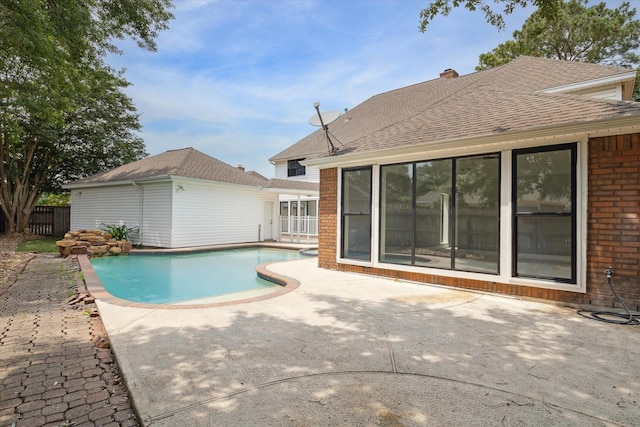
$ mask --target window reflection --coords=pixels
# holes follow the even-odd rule
[[[575,144],[554,147],[520,150],[514,152],[514,249],[514,276],[551,279],[575,283],[576,260],[575,237],[576,230],[575,205],[576,153]]]
[[[343,170],[342,181],[342,257],[366,260],[371,260],[371,167],[367,168],[348,170]]]
[[[498,273],[499,231],[499,154],[487,156],[381,166],[381,219],[380,260],[385,262],[481,272]],[[458,195],[453,197],[454,188]]]

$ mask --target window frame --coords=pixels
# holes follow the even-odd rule
[[[373,259],[373,255],[374,249],[372,241],[372,233],[374,217],[373,212],[374,178],[373,169],[371,165],[359,167],[347,168],[341,169],[340,176],[340,225],[339,254],[340,259],[370,263]],[[349,172],[360,171],[363,170],[369,170],[369,209],[367,213],[359,212],[345,212],[345,193],[344,189],[345,181],[345,174]],[[369,222],[369,257],[365,258],[345,257],[345,228],[347,224],[347,217],[358,217],[369,216]]]
[[[306,167],[299,162],[305,160],[303,158],[299,159],[292,159],[287,161],[287,177],[306,176]]]
[[[541,280],[573,285],[577,285],[578,267],[578,240],[577,236],[578,224],[578,163],[579,159],[577,143],[564,144],[523,148],[512,150],[511,170],[511,251],[512,255],[511,276],[518,279],[526,279]],[[570,176],[571,196],[571,212],[518,212],[517,198],[518,194],[517,183],[518,171],[517,156],[532,153],[544,153],[569,150],[571,166]],[[570,218],[571,226],[571,239],[570,250],[571,262],[569,279],[559,277],[539,275],[535,276],[518,273],[518,218],[554,218]]]
[[[377,219],[378,240],[376,250],[377,254],[376,259],[377,263],[422,268],[431,268],[435,270],[454,272],[464,272],[499,276],[501,272],[501,254],[502,248],[499,242],[501,233],[500,224],[502,216],[501,206],[502,194],[502,158],[504,154],[500,151],[494,152],[424,160],[417,160],[404,162],[384,164],[379,166],[380,171],[378,181],[379,194],[377,200],[378,210],[381,214],[383,210],[382,190],[383,186],[383,168],[404,165],[411,168],[411,191],[412,203],[410,242],[411,242],[409,263],[394,262],[383,259],[382,236],[383,223],[381,215]],[[440,227],[441,236],[447,232],[447,241],[457,242],[458,236],[458,208],[457,204],[458,184],[457,165],[459,160],[488,157],[486,156],[494,156],[498,163],[497,197],[498,205],[496,211],[498,226],[498,242],[496,250],[495,272],[491,272],[460,268],[456,268],[456,245],[450,244],[449,257],[449,267],[428,267],[416,263],[416,245],[417,215],[416,207],[417,189],[417,168],[419,164],[438,161],[450,161],[451,180],[450,193],[441,195],[447,200],[447,206],[441,205],[441,216],[446,211],[447,217]]]
[[[566,291],[584,294],[587,290],[587,239],[588,221],[589,140],[587,136],[577,136],[573,134],[549,140],[526,140],[494,144],[492,150],[488,145],[479,150],[467,147],[455,150],[453,155],[444,155],[438,151],[427,151],[398,156],[395,161],[384,162],[380,159],[363,160],[343,166],[337,165],[337,190],[335,260],[338,264],[360,266],[390,271],[397,271],[412,274],[429,275],[490,283],[494,283],[560,291]],[[495,154],[500,154],[499,177],[500,204],[499,209],[499,274],[456,270],[438,269],[433,266],[397,264],[380,261],[380,236],[379,229],[382,218],[380,209],[381,185],[381,166],[394,164],[431,161],[450,158],[460,158]],[[574,145],[576,149],[575,226],[576,237],[574,243],[576,271],[574,283],[562,282],[538,278],[516,277],[512,275],[513,252],[512,247],[512,211],[513,151],[523,149],[543,150],[546,146],[550,150],[562,145]],[[372,180],[371,255],[370,261],[353,258],[342,257],[343,228],[341,212],[342,170],[349,169],[358,169],[372,167]]]

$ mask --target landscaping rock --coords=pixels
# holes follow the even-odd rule
[[[87,254],[88,250],[88,247],[84,245],[75,245],[77,246],[73,246],[70,251],[71,254]]]
[[[62,247],[63,248],[75,246],[75,241],[71,240],[68,240],[64,239],[66,240],[61,240],[56,242],[56,246],[58,247]]]
[[[132,250],[132,246],[131,242],[114,240],[111,234],[102,232],[101,230],[79,230],[77,231],[70,231],[65,234],[64,239],[56,242],[60,254],[64,257],[73,254],[86,254],[89,256],[117,255],[126,254]]]

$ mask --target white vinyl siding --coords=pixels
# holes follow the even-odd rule
[[[280,179],[286,179],[291,180],[302,181],[319,182],[320,176],[319,169],[312,167],[306,167],[306,174],[302,176],[288,177],[288,166],[287,161],[283,161],[275,164],[275,178]]]
[[[171,244],[171,216],[172,212],[171,205],[172,201],[173,187],[171,182],[143,184],[143,225],[141,231],[142,244],[146,246],[163,247],[169,247]]]
[[[268,193],[248,187],[233,186],[217,183],[202,183],[191,181],[176,181],[175,188],[181,185],[183,189],[173,192],[173,219],[172,242],[171,247],[188,247],[231,243],[254,242],[258,241],[259,235],[264,236],[264,201],[272,201],[277,206],[278,197],[277,193]],[[268,224],[272,229],[272,235],[275,235],[274,224]]]
[[[75,230],[100,228],[101,224],[114,225],[125,225],[129,227],[138,227],[140,223],[140,213],[141,189],[132,185],[121,185],[119,186],[75,189],[71,190],[71,229]]]
[[[602,87],[580,90],[582,91],[571,92],[571,94],[582,95],[598,99],[622,100],[622,88],[620,84],[614,86]]]

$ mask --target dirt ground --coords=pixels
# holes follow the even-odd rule
[[[4,235],[0,234],[0,290],[9,284],[9,281],[13,281],[17,272],[22,269],[24,265],[32,256],[32,254],[24,252],[15,252],[16,249],[21,242],[26,239],[26,236],[19,234],[11,235]]]

